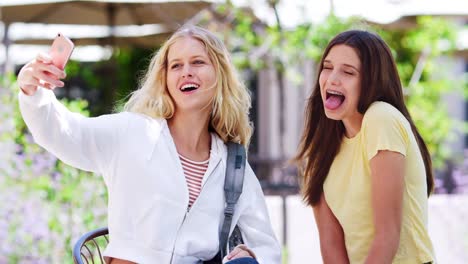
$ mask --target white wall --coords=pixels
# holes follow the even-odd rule
[[[438,68],[446,75],[440,78],[448,78],[451,82],[458,87],[452,87],[454,90],[444,95],[443,100],[447,109],[449,116],[455,120],[459,124],[454,124],[451,130],[453,134],[453,139],[448,140],[447,144],[454,155],[455,159],[459,159],[463,158],[464,149],[468,147],[464,145],[464,133],[462,132],[461,125],[464,120],[466,120],[465,113],[465,99],[463,95],[463,86],[466,85],[465,72],[465,58],[440,57],[437,61]]]
[[[468,218],[468,195],[433,195],[429,200],[429,233],[434,246],[438,263],[462,264],[466,264],[468,259],[468,220],[464,220]],[[320,254],[318,234],[315,224],[312,209],[304,205],[299,196],[291,196],[287,198],[288,236],[287,250],[288,254],[288,264],[322,263]],[[282,226],[282,213],[281,198],[277,196],[267,196],[267,202],[275,232],[281,242]]]

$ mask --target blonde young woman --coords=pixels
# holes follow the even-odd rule
[[[233,141],[248,146],[252,130],[248,116],[251,101],[248,92],[239,80],[223,43],[213,33],[198,27],[185,27],[176,32],[162,47],[152,59],[148,70],[141,83],[141,87],[131,95],[124,112],[91,118],[87,118],[70,112],[58,102],[52,90],[65,84],[60,79],[65,77],[65,73],[51,64],[51,58],[46,54],[41,54],[22,68],[18,76],[20,108],[24,119],[37,143],[67,163],[81,169],[102,174],[108,189],[108,221],[110,242],[104,254],[112,264],[127,263],[180,263],[193,264],[212,259],[218,252],[218,239],[224,213],[224,183],[227,152],[226,142]],[[262,190],[251,168],[247,164],[242,196],[239,200],[232,220],[241,230],[245,245],[238,246],[222,261],[232,263],[280,263],[280,248],[272,230]]]

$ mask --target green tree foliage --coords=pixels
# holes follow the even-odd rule
[[[13,75],[0,79],[1,116],[0,141],[1,154],[0,165],[0,238],[0,263],[72,263],[71,250],[73,244],[79,236],[92,229],[106,225],[106,209],[107,193],[102,178],[96,175],[73,168],[57,160],[54,156],[35,144],[20,116],[17,99],[18,89],[15,84]],[[82,100],[61,100],[71,110],[88,116],[87,102]]]
[[[406,102],[420,132],[427,143],[436,168],[441,168],[451,154],[446,143],[453,137],[454,127],[462,130],[462,124],[458,124],[448,114],[442,99],[446,93],[459,89],[463,94],[463,85],[447,78],[448,74],[444,69],[436,67],[439,56],[448,56],[455,46],[456,33],[457,27],[444,18],[418,17],[417,22],[413,27],[400,29],[396,28],[391,29],[376,25],[371,25],[359,17],[339,18],[331,14],[322,22],[318,24],[306,23],[293,28],[283,29],[280,24],[258,26],[250,13],[237,9],[233,5],[226,4],[217,10],[221,13],[228,13],[235,18],[233,25],[234,29],[230,37],[237,40],[228,42],[238,45],[233,47],[236,65],[240,68],[248,68],[259,69],[265,67],[265,56],[272,56],[277,70],[285,73],[289,81],[301,84],[303,74],[317,74],[300,72],[301,63],[306,59],[311,59],[317,63],[327,43],[337,34],[347,29],[361,29],[373,31],[379,33],[390,46],[396,59],[398,69],[406,95]]]
[[[433,161],[436,168],[441,168],[446,160],[450,157],[451,153],[446,143],[453,139],[454,131],[462,129],[462,125],[454,120],[448,115],[446,106],[442,97],[449,92],[455,91],[461,94],[463,85],[455,80],[450,80],[449,67],[437,67],[438,59],[442,56],[449,56],[451,51],[455,48],[456,33],[457,27],[443,18],[424,17],[418,17],[415,27],[407,29],[395,29],[391,30],[377,29],[379,33],[386,41],[392,49],[397,62],[397,66],[404,89],[408,108],[433,157]]]
[[[154,51],[150,49],[134,48],[131,49],[127,48],[120,48],[113,55],[112,60],[117,66],[115,69],[115,73],[118,79],[115,95],[116,103],[114,109],[119,111],[125,102],[128,96],[131,92],[138,88],[140,79],[142,78],[148,67]]]
[[[85,99],[91,103],[87,108],[92,116],[102,115],[121,110],[121,107],[131,92],[138,88],[139,80],[148,67],[153,51],[152,49],[120,47],[115,47],[112,55],[109,59],[93,63],[85,62],[70,61],[66,67],[67,75],[66,86],[63,93],[59,93],[60,97],[75,99]],[[81,97],[72,96],[71,87],[79,87],[81,93]]]

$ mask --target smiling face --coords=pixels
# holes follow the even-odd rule
[[[199,41],[191,37],[182,37],[175,42],[170,48],[168,52],[167,62],[167,89],[175,104],[176,112],[185,111],[196,111],[205,110],[211,113],[212,103],[215,93],[216,77],[216,72],[203,44]]]
[[[326,56],[323,62],[323,67],[320,73],[319,80],[320,90],[326,116],[331,119],[336,120],[341,120],[345,122],[349,121],[358,120],[363,115],[358,112],[358,104],[361,91],[361,63],[357,53],[354,49],[345,45],[342,44],[332,47]]]

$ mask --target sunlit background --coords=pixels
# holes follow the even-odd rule
[[[0,53],[0,263],[73,263],[70,250],[78,238],[88,231],[106,226],[106,210],[107,194],[101,177],[66,166],[36,145],[20,117],[16,97],[18,89],[15,83],[16,75],[23,64],[33,59],[39,51],[46,52],[57,32],[70,37],[77,46],[67,67],[66,88],[56,90],[57,96],[73,111],[92,116],[118,111],[125,97],[137,87],[139,77],[146,68],[150,57],[171,33],[184,23],[197,24],[216,32],[225,42],[232,54],[233,60],[254,97],[251,118],[255,125],[255,131],[249,151],[249,158],[266,194],[271,220],[278,238],[283,246],[283,264],[321,263],[318,235],[311,210],[300,199],[297,171],[285,162],[294,155],[302,128],[305,99],[310,93],[315,79],[316,64],[324,47],[333,36],[346,29],[357,28],[378,32],[392,48],[405,91],[407,105],[432,154],[436,179],[435,193],[429,199],[429,231],[435,247],[438,263],[468,263],[468,226],[464,220],[468,217],[468,89],[467,85],[468,59],[468,2],[461,0],[334,0],[308,1],[304,0],[162,1],[82,1],[0,0],[0,17],[3,40]]]

